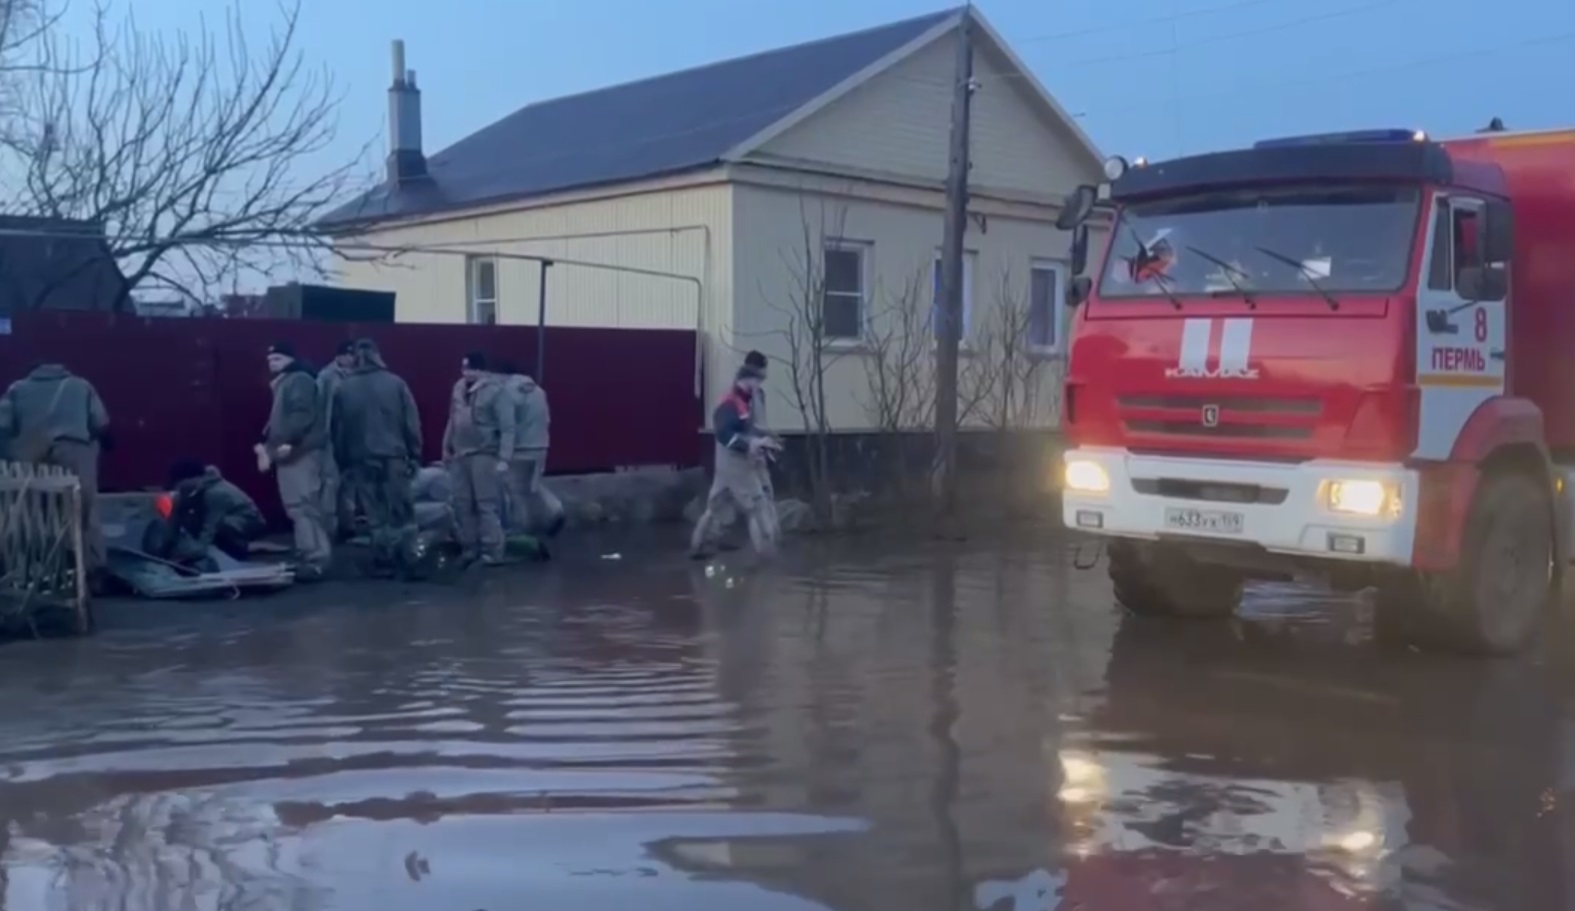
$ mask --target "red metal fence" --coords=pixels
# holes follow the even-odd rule
[[[266,420],[270,401],[265,354],[270,343],[286,339],[307,361],[325,363],[340,341],[365,336],[376,339],[391,369],[409,382],[422,414],[426,460],[437,458],[450,394],[464,353],[481,350],[493,361],[512,360],[534,374],[536,331],[533,327],[406,324],[367,326],[290,321],[153,318],[53,312],[13,314],[9,334],[0,334],[0,388],[23,375],[37,362],[56,361],[95,383],[111,415],[115,446],[103,458],[102,481],[105,490],[132,490],[162,483],[173,460],[188,456],[214,463],[273,512],[277,493],[256,471],[252,449]],[[547,328],[545,383],[552,407],[551,472],[599,472],[634,465],[699,465],[703,408],[696,395],[697,345],[694,331]]]

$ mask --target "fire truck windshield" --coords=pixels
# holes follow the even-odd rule
[[[1110,254],[1098,290],[1104,299],[1148,297],[1164,300],[1193,295],[1378,293],[1396,291],[1405,284],[1418,218],[1420,192],[1416,187],[1366,184],[1345,186],[1313,185],[1250,188],[1135,202],[1124,208],[1115,227]]]

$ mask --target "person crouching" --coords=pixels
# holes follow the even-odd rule
[[[712,414],[716,443],[712,483],[704,512],[697,523],[691,539],[690,555],[701,560],[714,553],[714,538],[731,505],[745,518],[752,546],[758,555],[767,555],[774,552],[777,534],[761,479],[760,463],[769,451],[780,448],[776,440],[755,428],[751,401],[763,378],[761,369],[746,363],[736,375],[734,384]]]
[[[169,520],[176,533],[189,541],[191,551],[200,556],[212,547],[237,560],[246,561],[250,555],[250,545],[266,531],[266,522],[255,501],[237,486],[223,477],[218,468],[189,458],[176,463],[169,472],[169,487],[174,498]]]

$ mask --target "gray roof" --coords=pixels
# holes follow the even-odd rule
[[[699,169],[716,164],[729,150],[960,12],[952,9],[883,26],[526,106],[429,157],[429,177],[396,189],[385,183],[323,218],[322,225],[406,217]]]

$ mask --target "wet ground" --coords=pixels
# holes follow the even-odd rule
[[[1365,908],[1560,910],[1571,906],[1575,821],[1566,807],[1575,779],[1561,645],[1523,661],[1488,664],[1384,651],[1372,643],[1362,605],[1284,587],[1256,590],[1242,619],[1218,624],[1137,622],[1114,611],[1102,570],[1074,571],[1074,545],[1051,534],[957,545],[852,539],[788,554],[769,571],[726,559],[707,570],[666,555],[602,559],[611,546],[583,546],[550,569],[497,570],[451,586],[327,586],[289,598],[202,606],[122,605],[93,641],[13,644],[0,650],[0,906],[7,910],[374,909],[381,911],[880,909],[1307,911]]]

